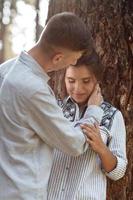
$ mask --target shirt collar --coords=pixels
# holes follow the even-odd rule
[[[66,99],[67,104],[69,102],[74,104],[78,106],[79,107],[77,103],[70,97],[72,96],[68,96]],[[85,107],[88,105],[86,104],[84,105],[82,106]]]
[[[66,96],[66,102],[70,102],[75,104],[75,103],[71,97],[72,96],[68,96],[67,98]]]
[[[79,105],[70,97],[72,96],[70,96],[66,97],[66,100],[65,100],[67,104],[69,102],[74,104],[77,105]],[[104,98],[101,102],[102,103],[98,106],[102,107],[101,106],[104,102]],[[82,107],[87,107],[87,104],[86,104]]]
[[[30,68],[34,71],[33,72],[39,76],[44,79],[48,82],[48,81],[50,78],[40,65],[39,65],[35,59],[25,51],[22,51],[20,54],[19,58],[17,59],[24,63]]]

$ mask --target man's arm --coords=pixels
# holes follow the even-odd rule
[[[49,91],[48,92],[46,87],[45,89],[38,91],[29,99],[27,99],[26,105],[28,105],[27,110],[28,120],[27,122],[29,125],[40,138],[45,142],[52,147],[59,149],[66,153],[70,155],[76,156],[81,154],[87,150],[88,146],[87,142],[86,144],[86,139],[80,127],[81,126],[78,126],[74,128],[74,124],[73,124],[68,120],[64,117],[61,109],[57,104],[55,99],[53,95],[51,95]]]

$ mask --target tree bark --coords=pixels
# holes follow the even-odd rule
[[[132,124],[133,116],[133,14],[133,0],[70,0],[72,1],[64,0],[50,0],[49,6],[48,19],[53,15],[60,12],[66,11],[70,11],[75,13],[82,18],[82,19],[90,28],[96,50],[100,57],[104,66],[103,86],[103,90],[104,98],[111,103],[121,110],[124,116],[126,124],[127,134],[127,147],[128,163],[128,167],[125,177],[115,183],[108,179],[108,188],[107,199],[110,200],[133,200],[133,153],[132,149],[133,143],[133,122]],[[64,97],[65,91],[63,80],[63,71],[51,74],[52,80],[50,84],[55,92],[56,96]]]

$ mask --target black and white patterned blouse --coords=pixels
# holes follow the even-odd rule
[[[110,130],[111,138],[108,144],[109,149],[117,158],[117,164],[116,168],[112,171],[108,173],[104,172],[101,167],[101,163],[99,158],[97,154],[90,148],[82,155],[77,157],[73,157],[66,155],[60,151],[55,150],[53,164],[48,187],[48,200],[106,200],[106,177],[107,175],[110,179],[117,180],[124,176],[126,168],[127,163],[126,152],[126,134],[124,121],[121,112],[110,104],[106,102],[101,103],[101,107],[104,111],[104,115],[101,121],[101,126],[103,126]],[[63,111],[65,117],[72,121],[79,120],[76,118],[81,118],[86,110],[86,106],[82,109],[81,114],[77,104],[69,97],[63,101],[59,100],[58,99],[58,103],[61,107]]]

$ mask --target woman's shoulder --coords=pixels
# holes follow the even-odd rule
[[[101,123],[102,126],[104,126],[109,130],[111,129],[113,122],[115,119],[116,117],[117,119],[117,113],[122,113],[118,110],[120,109],[118,109],[110,103],[106,101],[104,101],[101,105],[100,107],[102,108],[104,112],[103,117]]]

